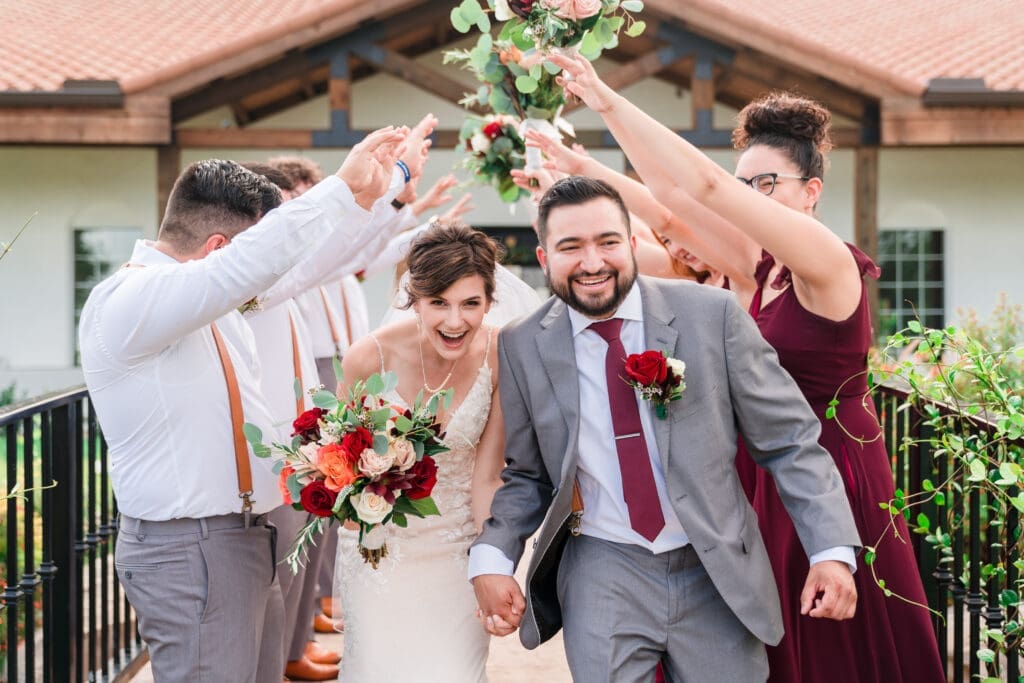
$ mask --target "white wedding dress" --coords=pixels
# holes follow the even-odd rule
[[[488,418],[492,395],[492,371],[485,359],[469,392],[451,415],[443,439],[450,450],[436,456],[437,482],[431,495],[442,515],[421,519],[410,516],[407,529],[390,526],[387,533],[388,554],[375,570],[362,560],[357,548],[358,532],[340,528],[335,575],[335,596],[340,596],[345,626],[344,653],[339,680],[346,683],[415,681],[419,683],[485,683],[489,638],[475,616],[477,605],[473,589],[467,578],[468,548],[476,536],[471,512],[470,495],[476,447]],[[404,406],[406,402],[394,392],[385,398]]]

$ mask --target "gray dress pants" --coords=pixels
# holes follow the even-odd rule
[[[667,679],[675,683],[737,683],[766,681],[768,670],[765,646],[743,626],[721,597],[691,546],[659,554],[637,546],[612,542],[583,535],[569,538],[559,566],[557,588],[563,616],[563,636],[567,659],[574,681],[581,683],[651,683],[658,660],[664,659]]]
[[[276,530],[261,516],[245,529],[241,513],[197,519],[179,519],[160,522],[143,521],[122,515],[115,553],[115,568],[128,598],[138,615],[140,634],[148,645],[154,679],[159,683],[180,681],[222,683],[226,681],[280,683],[284,665],[282,649],[283,604],[274,561]]]

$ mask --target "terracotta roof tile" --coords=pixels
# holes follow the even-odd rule
[[[29,0],[11,0],[0,4],[0,90],[57,90],[67,78],[119,80],[127,91],[147,88],[164,74],[205,59],[210,62],[266,30],[287,30],[290,22],[306,17],[314,24],[329,4],[324,0]],[[689,0],[678,5],[678,14],[685,20],[688,9],[696,6],[736,18],[808,53],[843,62],[844,66],[886,79],[907,92],[922,93],[931,77],[983,78],[991,89],[1024,89],[1024,9],[1020,0],[832,0],[779,0],[767,8],[763,0]]]

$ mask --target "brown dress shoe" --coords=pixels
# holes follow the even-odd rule
[[[315,663],[321,664],[336,665],[341,661],[342,655],[338,652],[327,648],[316,641],[312,640],[308,641],[304,653],[305,656]]]
[[[321,611],[329,618],[334,618],[333,609],[333,599],[329,597],[320,597],[320,603]]]
[[[314,631],[317,633],[329,634],[338,632],[335,626],[335,622],[331,619],[330,619],[322,613],[315,615],[313,622]]]
[[[337,679],[339,671],[338,666],[321,664],[316,663],[305,657],[287,662],[285,670],[285,676],[294,681],[325,681]]]

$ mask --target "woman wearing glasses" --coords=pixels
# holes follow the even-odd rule
[[[821,105],[789,95],[775,94],[750,104],[741,113],[732,141],[741,152],[734,178],[707,156],[602,83],[587,60],[557,55],[550,60],[563,68],[563,86],[600,115],[655,198],[679,216],[703,239],[716,245],[714,254],[687,245],[688,235],[666,228],[666,234],[720,270],[739,268],[756,280],[749,311],[823,423],[820,443],[829,451],[843,480],[858,523],[862,543],[878,546],[874,569],[889,590],[913,602],[926,603],[905,521],[899,516],[893,524],[902,541],[894,540],[889,515],[878,506],[894,497],[891,470],[871,401],[866,398],[866,355],[873,337],[863,277],[880,272],[866,255],[840,239],[814,217],[814,211],[822,192],[831,115]],[[778,646],[768,648],[772,681],[857,681],[930,682],[944,679],[928,611],[899,599],[887,599],[861,557],[856,560],[857,614],[843,623],[805,615],[815,596],[800,595],[809,563],[772,480],[765,471],[754,467],[741,446],[737,463],[771,557],[780,594],[786,635]],[[716,231],[714,221],[692,219],[694,205],[711,211],[736,229]],[[837,400],[834,419],[825,419],[832,400]],[[854,560],[851,554],[814,560]]]

